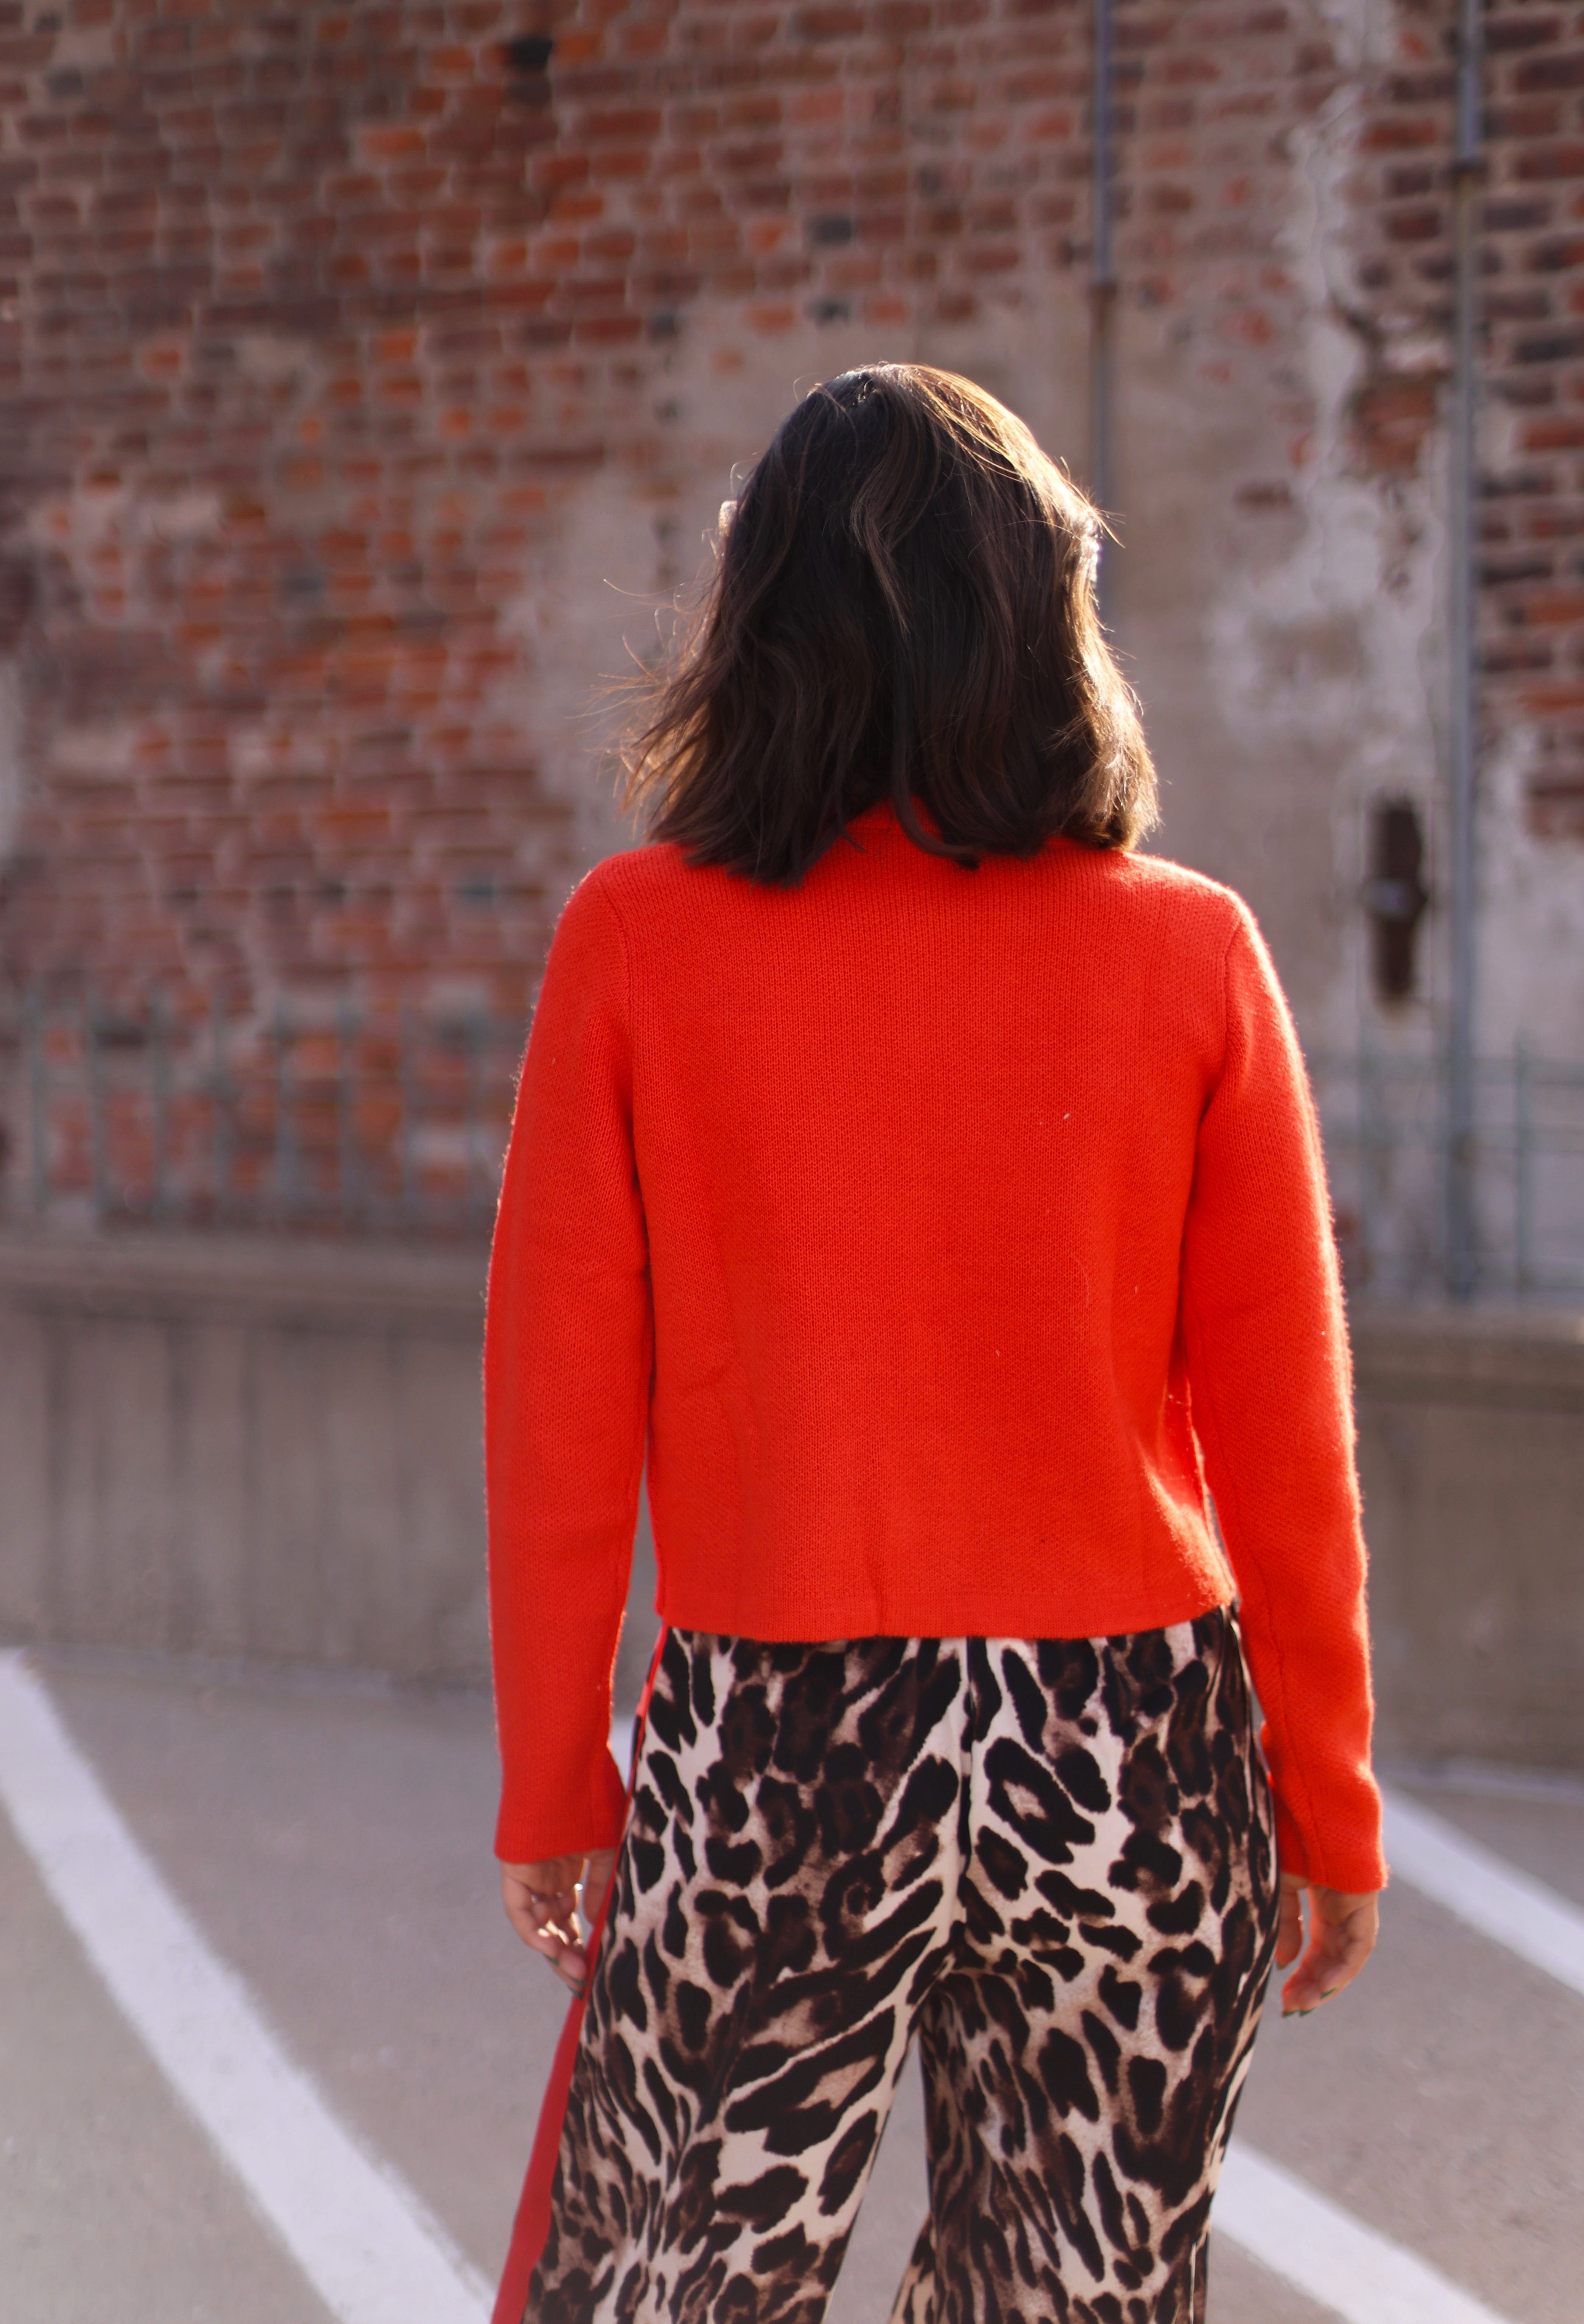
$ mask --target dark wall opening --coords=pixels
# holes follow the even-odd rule
[[[1370,923],[1372,982],[1377,999],[1389,1004],[1409,1000],[1417,989],[1417,932],[1430,899],[1423,877],[1424,842],[1419,809],[1411,800],[1385,798],[1375,803],[1370,811],[1369,872],[1364,892],[1365,908]]]

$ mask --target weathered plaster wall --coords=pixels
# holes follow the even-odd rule
[[[1089,10],[1086,0],[894,0],[811,6],[673,0],[373,0],[265,16],[235,0],[171,9],[16,0],[0,24],[0,958],[9,985],[92,976],[113,1000],[161,980],[195,1020],[214,994],[263,1028],[273,1006],[525,1010],[557,905],[581,866],[625,835],[614,814],[609,677],[653,653],[730,482],[802,387],[853,362],[905,355],[962,367],[1006,397],[1081,475],[1086,463]],[[1366,815],[1382,795],[1421,802],[1443,893],[1444,472],[1451,0],[1117,0],[1116,624],[1166,779],[1160,846],[1235,882],[1265,920],[1312,1048],[1423,1040],[1443,982],[1438,893],[1414,1001],[1383,1013],[1369,996],[1360,897]],[[1580,691],[1578,281],[1579,40],[1572,11],[1492,0],[1488,523],[1484,1038],[1584,1053],[1584,965],[1573,779]]]

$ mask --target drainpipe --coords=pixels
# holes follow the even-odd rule
[[[1477,215],[1482,175],[1482,0],[1459,0],[1453,198],[1454,290],[1450,499],[1450,951],[1446,1098],[1447,1289],[1454,1300],[1469,1301],[1477,1289],[1475,1010],[1476,1003],[1476,559],[1477,556],[1475,338],[1478,283]]]
[[[1091,209],[1089,493],[1103,517],[1109,510],[1111,494],[1111,396],[1114,319],[1117,292],[1112,248],[1111,0],[1094,0],[1092,27],[1091,112]],[[1097,581],[1098,603],[1102,623],[1107,620],[1110,593],[1108,587],[1109,548],[1102,534]]]

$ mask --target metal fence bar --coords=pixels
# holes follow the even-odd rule
[[[1323,1135],[1335,1168],[1344,1154],[1356,1165],[1358,1213],[1353,1252],[1361,1277],[1355,1286],[1390,1296],[1457,1293],[1456,1254],[1450,1247],[1446,1173],[1448,1162],[1447,1062],[1444,1054],[1384,1052],[1366,1038],[1352,1057],[1318,1055],[1312,1063],[1322,1093]],[[1584,1067],[1539,1061],[1522,1040],[1508,1056],[1478,1058],[1474,1084],[1478,1102],[1471,1151],[1478,1201],[1472,1220],[1479,1233],[1472,1252],[1478,1290],[1563,1296],[1584,1295]],[[1389,1166],[1394,1156],[1406,1160],[1416,1152],[1434,1161],[1436,1179],[1430,1188]],[[1428,1245],[1416,1238],[1414,1225],[1432,1227]],[[1542,1161],[1561,1159],[1567,1167],[1543,1174]]]
[[[9,1199],[41,1219],[57,1201],[81,1202],[87,1176],[96,1217],[114,1223],[169,1221],[453,1234],[487,1227],[508,1130],[522,1027],[481,1010],[434,1020],[408,1007],[370,1025],[345,1001],[327,1027],[303,1028],[282,1000],[262,1023],[230,1019],[218,999],[196,1023],[172,1008],[163,986],[109,1014],[93,989],[64,992],[25,991],[7,1028],[17,1102],[30,1117],[12,1165]],[[1326,1144],[1340,1186],[1357,1189],[1357,1287],[1372,1296],[1415,1296],[1451,1288],[1446,1203],[1446,1057],[1422,1051],[1391,1051],[1368,1037],[1352,1055],[1313,1059]],[[1584,1291],[1584,1069],[1535,1058],[1524,1042],[1506,1056],[1478,1060],[1476,1133],[1479,1289],[1528,1297]]]
[[[230,1117],[224,1013],[217,995],[211,1003],[210,1026],[213,1063],[210,1079],[211,1142],[214,1210],[216,1220],[224,1220],[228,1209],[230,1170]]]
[[[1515,1047],[1514,1068],[1515,1234],[1515,1274],[1519,1296],[1533,1288],[1533,1159],[1534,1138],[1531,1082],[1527,1047],[1521,1038]]]
[[[466,1061],[465,1193],[468,1213],[476,1222],[487,1216],[489,1207],[488,1165],[482,1149],[484,1047],[486,1036],[483,1020],[476,1017],[468,1019],[465,1033]]]
[[[520,1045],[520,1023],[480,1013],[432,1025],[407,1009],[371,1061],[363,1055],[364,1022],[349,1003],[338,1008],[326,1047],[306,1067],[305,1032],[283,1001],[272,1010],[262,1043],[252,1042],[237,1078],[234,1025],[217,996],[196,1024],[173,1012],[163,987],[111,1014],[96,992],[78,986],[56,997],[39,986],[23,991],[14,1009],[9,1045],[29,1124],[16,1148],[9,1195],[41,1218],[65,1196],[86,1190],[100,1221],[288,1222],[453,1231],[487,1221],[510,1115],[511,1068]],[[429,1115],[437,1103],[451,1158],[430,1157],[424,1144]],[[363,1083],[371,1074],[378,1099],[364,1124]],[[438,1045],[432,1090],[429,1044]]]
[[[1358,1059],[1359,1153],[1359,1235],[1360,1251],[1367,1280],[1372,1275],[1378,1254],[1380,1129],[1377,1115],[1379,1096],[1373,1051],[1367,1030],[1361,1042]]]
[[[404,1219],[414,1216],[416,1191],[416,1139],[419,1100],[413,1060],[412,1012],[404,1005],[399,1017],[398,1072],[400,1100],[400,1211]]]
[[[42,999],[36,989],[30,989],[24,999],[24,1036],[29,1095],[32,1210],[39,1216],[47,1209],[49,1194],[48,1148],[48,1113],[49,1084],[45,1054]]]
[[[1446,1287],[1455,1300],[1471,1299],[1479,1288],[1478,1076],[1475,1050],[1477,914],[1476,806],[1478,769],[1476,581],[1478,534],[1477,434],[1480,384],[1476,357],[1480,283],[1479,210],[1483,125],[1483,0],[1457,0],[1455,131],[1452,166],[1452,364],[1448,519],[1450,581],[1449,607],[1448,789],[1450,794],[1449,964],[1443,1091],[1445,1116],[1443,1156]]]
[[[292,1088],[290,1051],[293,1032],[284,1001],[276,1006],[274,1032],[274,1131],[273,1147],[274,1177],[272,1205],[278,1216],[289,1215],[296,1195],[298,1181],[296,1144],[291,1118]]]
[[[86,1045],[89,1100],[89,1150],[92,1211],[97,1222],[106,1215],[105,1094],[102,1029],[97,992],[90,987],[84,1011],[83,1036]]]
[[[163,1221],[170,1213],[170,1056],[166,999],[162,991],[154,992],[150,1013],[152,1051],[151,1068],[152,1148],[152,1208],[155,1218]]]
[[[343,1002],[337,1013],[336,1034],[337,1073],[336,1095],[338,1194],[340,1216],[345,1223],[351,1223],[358,1214],[358,1169],[355,1134],[354,1099],[355,1069],[353,1025],[349,1004]]]

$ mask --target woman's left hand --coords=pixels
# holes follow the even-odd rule
[[[1378,1900],[1377,1893],[1351,1894],[1315,1886],[1291,1873],[1281,1874],[1280,1914],[1275,1960],[1278,1969],[1300,1963],[1283,1988],[1283,2015],[1304,2015],[1356,1978],[1375,1947],[1378,1932]],[[1309,1934],[1305,1947],[1301,1896],[1307,1888],[1309,1898]]]
[[[580,1897],[584,1922],[593,1928],[612,1874],[616,1850],[603,1848],[583,1856],[565,1856],[531,1864],[502,1866],[502,1895],[508,1917],[525,1943],[549,1961],[575,1994],[582,1995],[588,1969],[586,1945],[579,1928],[577,1909]]]

